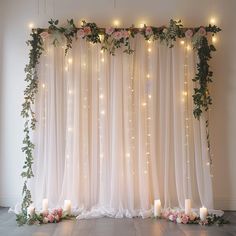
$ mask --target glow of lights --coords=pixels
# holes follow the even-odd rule
[[[65,70],[66,71],[68,71],[68,67],[66,65]]]
[[[150,152],[146,152],[146,155],[150,155]]]
[[[147,74],[146,77],[149,78],[150,78],[150,74]]]
[[[185,43],[184,39],[183,41],[182,39],[180,42],[181,45],[184,45]]]
[[[101,49],[100,52],[102,54],[105,52]]]
[[[67,92],[71,95],[72,94],[72,90],[69,90],[69,92]]]
[[[102,42],[104,39],[104,35],[103,34],[99,34],[100,41]]]
[[[210,164],[210,162],[207,162],[206,165],[209,166]]]
[[[191,50],[191,46],[189,45],[187,45],[186,49],[188,50],[186,51],[190,51]]]
[[[102,154],[100,154],[100,159],[103,159],[104,155]]]
[[[149,120],[151,120],[151,117],[146,118]]]
[[[130,138],[134,140],[136,138],[133,136]]]
[[[45,88],[45,84],[43,82],[42,87],[43,88]]]
[[[115,20],[114,19],[113,24],[115,27],[119,27],[120,23],[120,21],[119,20]]]
[[[99,98],[102,99],[104,98],[104,95],[102,94],[100,94]]]
[[[72,60],[73,62],[72,58],[69,58],[68,61],[69,64],[72,64]]]
[[[144,102],[143,101],[142,106],[146,106],[147,104],[148,103]]]
[[[126,157],[129,158],[130,157],[130,153],[126,153]]]
[[[103,62],[106,60],[103,58],[100,60]]]
[[[217,42],[217,37],[216,36],[212,36],[212,42],[215,43]]]
[[[147,174],[148,173],[146,169],[144,172],[144,174]]]
[[[71,132],[72,130],[71,126],[70,128],[69,126],[68,131]]]
[[[140,23],[140,28],[144,28],[145,24],[146,23]]]
[[[216,22],[216,20],[213,16],[210,20],[210,24],[213,24],[213,26]]]
[[[33,29],[34,27],[34,22],[33,24],[32,22],[28,24],[29,29]]]
[[[188,92],[187,94],[187,91],[184,91],[183,94],[185,96],[187,96]]]
[[[148,48],[148,52],[151,52],[151,48]]]
[[[150,135],[152,134],[147,134],[148,137],[152,136]]]
[[[86,67],[86,63],[81,64],[85,67]]]
[[[148,97],[150,100],[152,96],[149,94]]]
[[[150,39],[147,41],[150,45],[152,41]]]
[[[101,115],[104,115],[105,113],[105,111],[103,109],[101,112]]]

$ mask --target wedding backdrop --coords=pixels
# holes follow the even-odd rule
[[[221,30],[217,27],[209,25],[209,27],[183,28],[181,22],[171,21],[169,27],[150,27],[145,25],[141,30],[133,27],[126,29],[112,28],[104,29],[98,28],[96,24],[83,22],[82,27],[78,30],[71,19],[65,27],[58,27],[58,21],[50,21],[49,29],[34,29],[32,35],[30,57],[30,62],[26,67],[28,85],[25,91],[25,99],[22,114],[26,119],[24,145],[23,150],[26,154],[26,161],[22,175],[25,179],[23,194],[22,211],[23,219],[27,214],[27,209],[33,204],[36,209],[42,209],[42,199],[46,199],[49,209],[63,206],[65,199],[71,204],[73,214],[80,219],[105,216],[118,217],[131,217],[135,216],[150,217],[153,213],[153,203],[155,199],[160,199],[163,209],[175,207],[186,208],[186,199],[191,199],[192,208],[206,207],[213,210],[210,139],[209,131],[208,109],[212,99],[209,94],[208,83],[212,81],[212,73],[209,69],[208,61],[211,57],[211,52],[216,50],[210,42],[211,36]]]

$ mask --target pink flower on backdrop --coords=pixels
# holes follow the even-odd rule
[[[46,31],[42,31],[44,32],[40,33],[40,37],[44,40],[49,37],[49,33]]]
[[[84,27],[84,31],[85,35],[90,35],[91,33],[91,28],[89,26],[85,26],[87,27]]]
[[[79,29],[81,30],[78,30],[77,35],[78,37],[82,38],[86,35],[85,34],[83,29]]]
[[[49,219],[46,217],[43,218],[43,223],[46,224],[49,222]]]
[[[63,209],[61,208],[59,208],[58,211],[58,215],[61,219],[63,213]]]
[[[152,29],[149,25],[147,28],[146,26],[145,33],[148,37],[149,36],[153,33]]]
[[[56,215],[58,214],[58,210],[57,209],[53,209],[51,213],[51,214]]]
[[[110,27],[106,29],[106,34],[110,35],[114,32],[114,28]]]
[[[188,29],[185,33],[185,37],[187,38],[191,38],[193,35],[193,31],[190,29]]]
[[[201,36],[205,36],[207,33],[205,28],[204,27],[200,27],[198,31],[198,32]]]
[[[117,31],[112,34],[114,35],[112,35],[114,39],[119,40],[122,38],[122,33],[119,31]]]
[[[123,30],[122,33],[122,37],[124,38],[128,38],[129,36],[129,32],[127,30]]]
[[[49,214],[47,218],[48,218],[49,222],[52,223],[54,222],[54,215],[50,214]]]
[[[182,222],[183,224],[187,224],[189,220],[189,217],[186,215],[185,214],[182,218]]]

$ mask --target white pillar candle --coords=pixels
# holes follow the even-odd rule
[[[202,221],[206,220],[207,214],[208,216],[208,211],[206,207],[205,209],[204,205],[201,209],[200,207],[200,218]]]
[[[64,203],[64,211],[66,211],[68,215],[71,215],[71,201],[69,200],[65,200]]]
[[[32,205],[30,205],[27,209],[27,216],[30,217],[34,215],[35,213],[35,207]]]
[[[191,200],[189,199],[185,199],[185,213],[186,215],[190,215],[191,213]]]
[[[160,217],[161,215],[161,202],[158,198],[158,200],[155,200],[154,203],[154,216],[156,217]]]
[[[47,200],[46,198],[42,200],[42,210],[43,212],[48,211],[48,198]]]

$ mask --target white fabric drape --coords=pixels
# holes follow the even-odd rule
[[[174,48],[170,48],[157,42],[147,42],[140,35],[131,41],[136,53],[129,55],[123,53],[121,49],[117,50],[115,57],[100,51],[100,45],[93,45],[80,38],[73,43],[73,48],[65,58],[63,47],[54,48],[47,40],[45,44],[45,53],[41,57],[41,61],[38,69],[39,77],[39,90],[35,107],[38,122],[34,140],[36,144],[34,170],[35,176],[32,182],[33,199],[36,206],[40,208],[43,197],[49,199],[49,207],[63,206],[64,199],[70,199],[73,206],[80,218],[98,217],[103,215],[116,217],[150,216],[154,199],[161,199],[164,208],[178,206],[183,208],[185,198],[191,198],[193,207],[205,206],[213,209],[212,189],[206,141],[205,121],[203,116],[198,122],[192,115],[193,108],[192,95],[194,85],[192,81],[196,68],[196,56],[193,50],[189,50],[190,42],[185,41],[184,46],[177,41]]]

